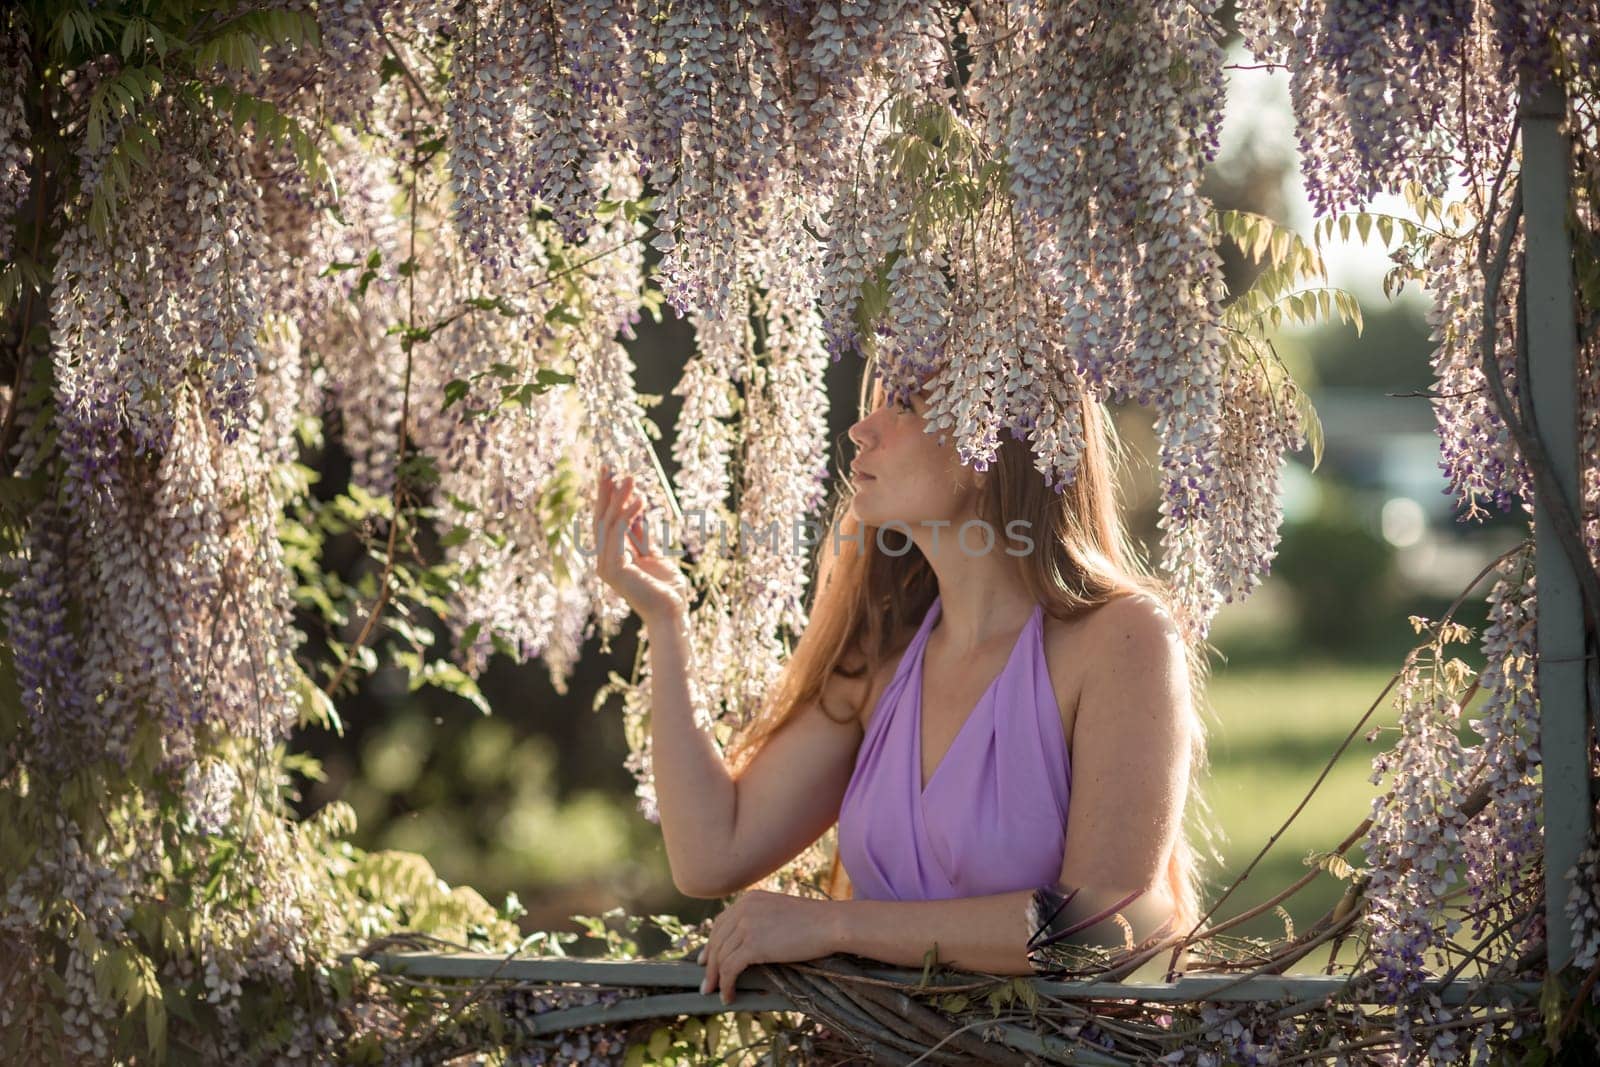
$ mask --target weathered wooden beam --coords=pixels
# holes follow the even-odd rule
[[[1546,89],[1522,99],[1522,175],[1526,271],[1522,293],[1530,382],[1523,384],[1532,409],[1530,420],[1549,459],[1552,475],[1571,515],[1580,515],[1578,486],[1577,347],[1571,243],[1567,227],[1571,149],[1563,124],[1566,106],[1561,84],[1553,80]],[[1535,539],[1540,750],[1542,756],[1547,950],[1551,973],[1571,961],[1574,935],[1564,910],[1570,884],[1565,876],[1584,847],[1592,808],[1589,790],[1589,717],[1585,681],[1585,628],[1582,596],[1573,563],[1564,550],[1542,498],[1535,502]]]
[[[706,1015],[727,1012],[792,1011],[797,1010],[785,996],[773,993],[740,993],[732,1004],[723,1005],[716,994],[703,995],[697,992],[690,994],[667,994],[621,1000],[611,1004],[593,1004],[545,1012],[533,1017],[527,1029],[534,1035],[552,1034],[579,1027],[593,1025],[611,1025],[647,1019],[667,1019],[682,1015]]]
[[[579,982],[618,987],[697,989],[706,969],[689,961],[641,961],[577,959],[562,957],[507,958],[489,954],[382,953],[369,958],[383,971],[418,977],[536,982]],[[1232,1002],[1285,999],[1316,1003],[1347,994],[1348,978],[1340,976],[1296,975],[1260,976],[1241,982],[1233,975],[1186,975],[1171,983],[1132,983],[1028,979],[1041,995],[1070,999],[1131,999],[1149,1002],[1180,1003],[1203,1001]],[[723,1005],[717,993],[684,995],[672,1000],[682,1014],[704,1014],[748,1010],[785,1010],[793,1006],[781,998],[758,970],[744,971],[737,984],[739,995],[732,1005]],[[1460,979],[1437,990],[1442,1003],[1456,1006],[1470,1001],[1494,1003],[1496,996],[1485,997],[1482,982]],[[920,972],[900,969],[861,967],[863,977],[902,984],[911,990],[920,986]],[[1536,999],[1541,988],[1536,982],[1495,983],[1495,994]],[[971,986],[975,976],[948,973],[930,976],[927,987]]]

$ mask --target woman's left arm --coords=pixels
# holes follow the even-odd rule
[[[928,949],[936,949],[939,964],[989,974],[1028,974],[1026,908],[1032,889],[987,896],[924,901],[818,900],[754,890],[743,893],[716,917],[708,944],[700,959],[707,969],[701,992],[720,988],[724,1002],[731,1001],[738,974],[752,964],[805,961],[843,951],[896,966],[922,967]]]
[[[1072,906],[1080,920],[1135,894],[1136,905],[1122,912],[1141,941],[1169,918],[1175,905],[1168,864],[1181,831],[1190,780],[1196,728],[1185,647],[1176,624],[1155,599],[1139,594],[1103,605],[1093,616],[1095,628],[1084,654],[1094,666],[1085,676],[1073,722],[1071,791],[1060,885],[1081,890]],[[1097,942],[1104,944],[1111,932],[1102,930]]]

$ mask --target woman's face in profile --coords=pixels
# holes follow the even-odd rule
[[[879,527],[896,520],[913,527],[922,522],[944,520],[958,523],[972,516],[977,489],[975,472],[961,464],[949,436],[942,445],[937,434],[926,433],[926,380],[923,389],[912,394],[909,408],[890,404],[880,383],[873,384],[867,415],[851,426],[848,433],[857,450],[853,463],[851,508],[859,521]]]

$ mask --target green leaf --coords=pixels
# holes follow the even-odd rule
[[[653,1030],[648,1040],[647,1049],[650,1058],[654,1060],[660,1060],[666,1053],[671,1043],[672,1038],[670,1028],[661,1025]]]
[[[340,964],[332,966],[327,970],[327,976],[330,985],[333,989],[337,1000],[341,1002],[349,1000],[354,986],[354,975],[348,966]]]
[[[444,390],[444,400],[441,410],[446,410],[456,403],[465,398],[470,392],[470,383],[462,379],[456,379],[447,383]]]
[[[652,320],[658,324],[662,322],[662,309],[664,302],[664,295],[659,289],[647,288],[641,294],[641,305],[652,315]]]
[[[437,461],[433,456],[422,452],[413,452],[397,465],[396,474],[407,486],[418,488],[430,488],[438,484],[440,477]]]
[[[1037,990],[1027,976],[1017,976],[1011,980],[1016,994],[1028,1007],[1031,1012],[1037,1012],[1039,1005],[1039,998]]]
[[[1307,443],[1312,452],[1312,472],[1319,467],[1323,457],[1325,441],[1323,427],[1319,415],[1316,411],[1308,394],[1304,390],[1296,388],[1295,393],[1295,402],[1305,428]]]
[[[546,321],[555,322],[570,326],[580,326],[584,323],[582,316],[574,312],[564,303],[558,303],[548,310],[544,316]]]
[[[446,661],[433,661],[426,666],[422,675],[425,683],[460,697],[470,703],[484,716],[493,713],[476,681],[455,665]]]
[[[215,106],[229,116],[232,127],[241,131],[246,124],[252,125],[258,138],[265,144],[273,146],[286,141],[305,173],[315,181],[327,183],[337,196],[337,188],[333,175],[313,138],[305,130],[296,119],[284,113],[271,101],[248,94],[236,92],[226,85],[214,84],[202,87],[200,93],[210,99]]]
[[[89,213],[89,222],[95,233],[103,240],[109,236],[111,224],[116,221],[118,208],[132,188],[137,166],[142,169],[159,146],[151,115],[146,111],[127,120],[118,139],[107,156],[98,186],[93,190]]]
[[[300,701],[298,721],[302,726],[314,723],[332,731],[338,736],[343,736],[343,723],[332,700],[303,670],[296,670],[296,694]]]
[[[222,33],[199,44],[192,52],[192,62],[197,70],[206,71],[219,67],[234,73],[260,74],[260,43],[249,33],[236,31]]]
[[[99,13],[91,14],[78,6],[61,14],[51,29],[50,35],[58,44],[57,52],[71,52],[75,44],[81,43],[86,50],[99,50],[101,37],[112,40],[113,30],[108,19]]]
[[[481,1016],[487,1023],[491,1039],[497,1044],[502,1043],[505,1035],[505,1020],[499,1009],[492,1004],[480,1007]]]
[[[165,1062],[167,1039],[167,1013],[162,987],[157,983],[151,988],[147,988],[144,1000],[147,1047],[155,1063]]]
[[[1335,302],[1339,307],[1342,319],[1354,324],[1358,338],[1363,330],[1364,322],[1359,301],[1346,290],[1335,290]]]
[[[923,970],[919,982],[919,987],[926,988],[933,969],[938,965],[938,946],[936,941],[924,954]]]
[[[42,471],[25,478],[16,476],[0,478],[0,510],[15,516],[19,520],[29,514],[37,504],[43,500],[46,492],[46,475]]]
[[[209,875],[202,892],[202,900],[209,902],[215,899],[228,868],[237,852],[237,846],[233,841],[225,839],[218,844],[207,866]]]
[[[96,991],[101,998],[109,1000],[123,1000],[136,979],[134,967],[127,949],[115,948],[100,954],[93,964]]]
[[[1561,1023],[1565,1012],[1567,997],[1561,982],[1560,972],[1547,974],[1542,984],[1539,1005],[1540,1013],[1545,1025],[1544,1045],[1553,1053],[1559,1051],[1561,1040]]]

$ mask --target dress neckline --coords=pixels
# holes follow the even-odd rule
[[[914,736],[913,773],[919,785],[919,800],[926,801],[930,790],[985,706],[1000,681],[1010,670],[1032,629],[1042,614],[1042,604],[1037,604],[1017,636],[1005,662],[980,695],[925,783],[921,782],[923,758],[923,689],[925,652],[933,624],[942,610],[942,598],[937,594],[927,610],[918,639],[921,645],[916,648],[910,683],[915,701],[912,728]]]

